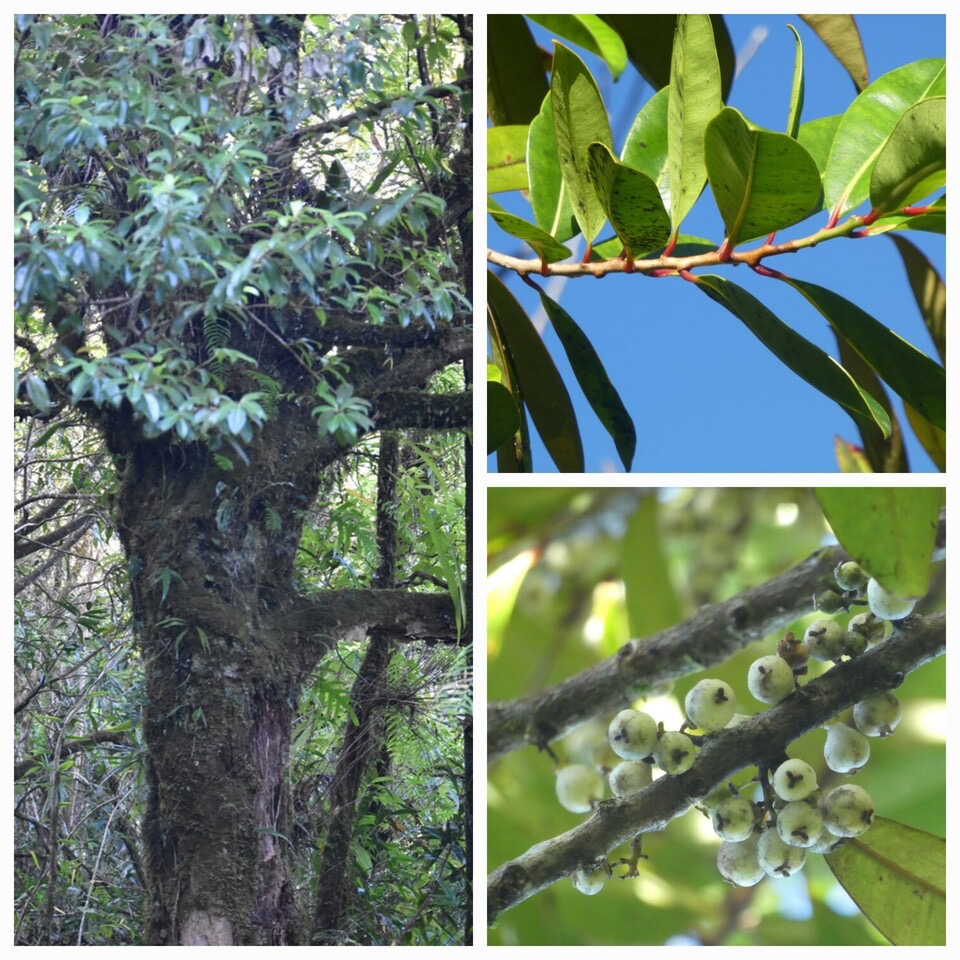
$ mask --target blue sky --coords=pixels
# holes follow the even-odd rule
[[[835,472],[834,436],[859,444],[857,428],[849,416],[782,365],[735,317],[681,279],[615,275],[598,282],[591,278],[548,280],[546,290],[572,315],[593,342],[636,425],[638,438],[634,472]],[[805,62],[804,121],[844,111],[856,94],[848,75],[799,17],[774,14],[745,14],[726,17],[737,58],[753,39],[764,37],[735,80],[728,102],[755,124],[780,131],[785,128],[796,44],[786,23],[793,23],[802,35]],[[769,261],[774,268],[836,290],[934,358],[936,354],[913,299],[902,262],[892,242],[883,236],[860,240],[840,239]],[[912,60],[945,56],[945,18],[940,15],[858,15],[871,80]],[[837,345],[824,320],[790,288],[741,268],[711,269],[751,291],[783,320],[835,357]],[[582,431],[587,472],[623,470],[611,440],[580,393],[549,324],[543,336],[568,385]],[[652,92],[631,66],[615,85],[602,62],[578,50],[593,72],[609,110],[617,152],[636,113]],[[723,241],[723,226],[707,189],[681,228],[686,233]],[[929,257],[944,277],[944,237],[912,231],[903,234]],[[501,232],[488,218],[488,247],[510,254],[531,257],[529,248]],[[912,471],[933,471],[934,466],[906,426],[908,456]],[[539,301],[532,289],[503,277],[530,315],[537,319]],[[808,235],[826,222],[825,212],[777,235],[779,240]],[[539,473],[556,470],[538,437],[533,442],[534,467]],[[503,204],[513,212],[528,216],[522,200]],[[534,25],[537,41],[549,48],[550,35]],[[892,396],[898,416],[905,422],[899,398]]]

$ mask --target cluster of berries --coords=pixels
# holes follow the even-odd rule
[[[740,886],[753,886],[765,876],[787,877],[804,867],[807,852],[828,853],[847,838],[862,835],[874,821],[874,805],[866,790],[847,782],[824,792],[818,785],[816,771],[802,759],[785,759],[770,775],[761,769],[762,801],[747,800],[732,783],[716,789],[700,804],[722,841],[716,860],[722,877]],[[821,618],[811,623],[801,641],[789,632],[779,644],[777,654],[757,658],[748,669],[747,686],[754,699],[774,705],[793,693],[810,660],[833,661],[856,657],[885,636],[888,620],[901,619],[912,612],[913,604],[888,595],[852,561],[838,565],[835,575],[840,592],[816,598],[821,611],[839,601],[833,612],[865,596],[871,611],[852,616],[846,628],[833,619]],[[702,679],[689,690],[684,703],[687,721],[679,731],[670,731],[648,714],[632,708],[620,711],[607,729],[608,744],[622,761],[608,771],[609,788],[614,797],[630,796],[652,782],[654,764],[669,775],[681,775],[695,763],[700,738],[683,732],[690,726],[709,734],[747,719],[737,712],[737,697],[731,685],[719,679]],[[825,762],[831,772],[854,775],[870,758],[870,738],[888,736],[898,725],[902,712],[894,694],[886,691],[854,705],[851,726],[837,720],[826,725]],[[556,790],[560,805],[573,812],[588,813],[605,797],[605,780],[595,766],[581,763],[563,767],[557,771]],[[581,869],[573,877],[575,888],[586,894],[598,893],[611,873],[610,863],[593,870]]]

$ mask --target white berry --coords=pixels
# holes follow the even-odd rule
[[[838,621],[827,618],[820,618],[809,625],[803,637],[812,658],[823,661],[837,660],[842,656],[845,631]]]
[[[899,723],[902,716],[902,711],[898,699],[888,691],[867,698],[854,706],[853,713],[854,723],[859,731],[869,737],[883,737],[892,733]]]
[[[580,764],[573,764],[557,770],[556,781],[556,793],[561,806],[572,813],[586,813],[591,811],[596,803],[603,799],[604,791],[604,779],[594,768]]]
[[[587,871],[581,868],[577,870],[573,876],[573,886],[580,892],[585,895],[591,896],[599,893],[602,889],[607,878],[607,872],[604,866],[592,871]]]
[[[781,839],[788,845],[804,848],[812,847],[820,837],[824,829],[823,819],[817,808],[807,801],[796,801],[786,804],[777,814],[777,831]]]
[[[790,845],[784,842],[776,830],[769,829],[760,836],[758,847],[758,862],[767,875],[775,877],[787,877],[800,870],[805,865],[805,850],[799,847]]]
[[[868,739],[860,732],[840,722],[829,725],[827,732],[827,736],[824,748],[824,758],[829,768],[835,772],[844,773],[856,772],[866,763],[870,755],[870,745]]]
[[[619,712],[610,723],[608,730],[608,737],[612,748],[617,755],[624,759],[641,760],[651,756],[656,745],[658,729],[656,721],[646,713],[632,709],[626,709]]]
[[[693,764],[696,758],[697,749],[689,737],[679,732],[666,731],[661,734],[653,754],[657,763],[667,774],[678,775],[687,771]]]
[[[756,818],[753,804],[739,796],[728,796],[713,810],[711,819],[715,833],[725,840],[736,842],[745,840],[750,837],[753,832]]]
[[[875,812],[873,802],[868,793],[862,788],[853,784],[844,784],[830,790],[820,798],[819,807],[826,828],[830,833],[840,837],[856,837],[865,832],[872,824]]]
[[[770,655],[759,658],[752,663],[748,671],[747,684],[751,695],[762,702],[772,704],[780,702],[795,690],[795,678],[792,670],[787,661],[778,655]]]
[[[698,682],[687,694],[685,700],[685,711],[688,718],[694,726],[708,732],[722,729],[736,713],[736,696],[731,686],[724,681],[713,679],[705,679]]]
[[[611,791],[614,796],[621,797],[629,796],[639,791],[652,782],[652,766],[644,761],[624,760],[612,769],[609,775],[609,780]]]
[[[783,800],[788,802],[806,799],[817,787],[817,781],[815,772],[809,764],[799,759],[789,759],[780,765],[774,773],[773,782],[774,791]]]
[[[759,862],[758,855],[759,835],[754,835],[746,840],[739,842],[726,841],[721,844],[717,856],[717,866],[720,873],[725,879],[739,886],[747,887],[755,885],[766,875]]]
[[[876,580],[871,578],[867,586],[867,598],[870,609],[876,616],[883,620],[899,620],[904,618],[912,612],[916,603],[914,599],[897,597],[884,589]]]

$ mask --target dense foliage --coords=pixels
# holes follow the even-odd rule
[[[471,31],[469,16],[19,15],[15,20],[16,620],[16,940],[23,944],[260,943],[461,943],[470,939],[470,769],[469,530]]]

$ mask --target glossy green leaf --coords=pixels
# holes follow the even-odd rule
[[[629,255],[639,256],[663,246],[670,236],[670,219],[663,205],[657,185],[650,177],[618,161],[604,144],[594,143],[588,147],[587,174],[609,222]]]
[[[890,238],[894,242],[904,264],[910,285],[922,317],[942,362],[945,362],[946,346],[945,340],[946,308],[946,294],[945,285],[934,265],[921,251],[905,238],[892,234]]]
[[[891,427],[889,419],[882,407],[873,397],[861,390],[845,369],[830,356],[785,324],[764,305],[745,290],[721,277],[710,275],[696,275],[695,286],[738,317],[758,339],[788,367],[822,393],[842,406],[856,420],[861,418],[875,421],[885,436],[889,436]]]
[[[502,348],[509,356],[509,361],[516,376],[516,395],[529,411],[547,450],[557,467],[564,472],[582,472],[584,463],[581,438],[570,398],[562,379],[540,336],[520,304],[497,276],[487,271],[487,292],[491,318]]]
[[[730,246],[787,227],[804,219],[818,208],[821,190],[820,174],[814,161],[798,141],[784,134],[753,127],[735,108],[725,107],[707,125],[704,141],[706,166],[713,195],[724,222]]]
[[[519,414],[515,400],[507,388],[498,382],[487,380],[487,453],[492,453],[501,446],[512,441],[519,428]]]
[[[870,921],[894,946],[946,946],[946,841],[942,838],[878,816],[868,831],[858,838],[851,839],[825,858],[836,878]]]
[[[874,211],[885,212],[901,208],[930,195],[946,183],[946,97],[936,97],[921,101],[905,111],[879,154],[870,179],[870,200]]]
[[[502,341],[502,335],[498,324],[494,322],[493,313],[488,303],[488,330],[492,362],[488,362],[488,379],[501,383],[511,394],[519,414],[519,429],[514,435],[514,444],[501,444],[496,451],[498,471],[506,473],[530,472],[532,468],[530,445],[529,426],[517,383],[517,378],[508,349]]]
[[[519,14],[492,14],[487,17],[487,104],[488,114],[494,125],[527,125],[537,114],[548,88],[545,72],[538,47],[523,16]]]
[[[835,220],[868,199],[873,168],[880,153],[904,112],[923,98],[945,95],[945,64],[943,59],[931,58],[910,63],[895,69],[877,79],[857,97],[842,117],[833,142],[824,177],[825,202]]]
[[[788,136],[795,139],[797,138],[804,101],[804,91],[803,48],[800,36],[796,29],[789,23],[788,27],[794,35],[796,44],[794,71],[791,90],[790,101],[786,131]]]
[[[889,386],[920,413],[941,429],[945,429],[946,403],[946,381],[944,368],[856,305],[828,289],[805,281],[784,277],[784,281],[800,292],[854,348]]]
[[[593,14],[528,14],[530,19],[561,37],[598,56],[604,60],[609,68],[614,79],[618,79],[626,67],[627,57],[625,45],[619,34],[598,16]]]
[[[655,90],[664,89],[670,83],[671,54],[677,19],[677,14],[623,14],[600,14],[601,19],[613,26],[625,42],[629,58],[640,73]],[[722,97],[725,102],[732,84],[736,65],[736,56],[723,15],[715,14],[710,16],[720,68]]]
[[[831,487],[817,489],[816,493],[824,514],[839,542],[850,555],[889,592],[902,597],[920,597],[925,594],[929,580],[930,562],[940,510],[944,502],[944,489],[935,487]]]
[[[912,430],[919,441],[940,472],[946,472],[946,439],[945,432],[938,429],[928,420],[912,410],[909,404],[905,404],[904,409]]]
[[[636,116],[627,134],[621,156],[623,163],[645,174],[656,183],[665,209],[669,212],[670,207],[668,129],[669,87],[665,86],[647,101]]]
[[[487,193],[505,192],[515,190],[525,190],[528,186],[526,162],[526,151],[529,127],[525,125],[494,126],[487,129]]]
[[[707,125],[722,108],[719,67],[712,26],[708,16],[700,14],[678,15],[672,51],[668,109],[668,132],[672,231],[676,234],[682,221],[696,202],[706,182],[707,175],[704,157],[704,136]]]
[[[572,254],[569,249],[556,241],[553,237],[535,225],[503,210],[499,205],[488,199],[488,212],[501,229],[507,233],[522,240],[531,246],[539,257],[546,263],[556,262],[567,258]]]
[[[798,133],[797,138],[814,160],[821,174],[825,171],[833,141],[843,115],[838,114],[817,119],[801,124]]]
[[[551,96],[549,92],[544,99],[539,113],[530,124],[527,148],[527,163],[530,201],[536,224],[562,243],[578,234],[579,230],[565,186],[560,168],[553,123]]]
[[[850,75],[857,89],[861,91],[868,85],[868,69],[860,35],[854,16],[847,14],[801,14],[801,18],[811,27]]]
[[[625,470],[630,471],[636,447],[636,432],[634,424],[619,395],[609,378],[601,360],[589,339],[566,311],[541,290],[540,295],[541,303],[550,320],[566,354],[567,358],[586,399],[613,440]]]
[[[586,163],[587,147],[593,142],[603,143],[612,149],[612,136],[606,110],[595,81],[587,67],[578,56],[562,44],[554,41],[555,50],[551,86],[551,97],[556,145],[563,179],[578,224],[588,244],[592,243],[602,228],[605,218],[602,207],[587,178]]]

